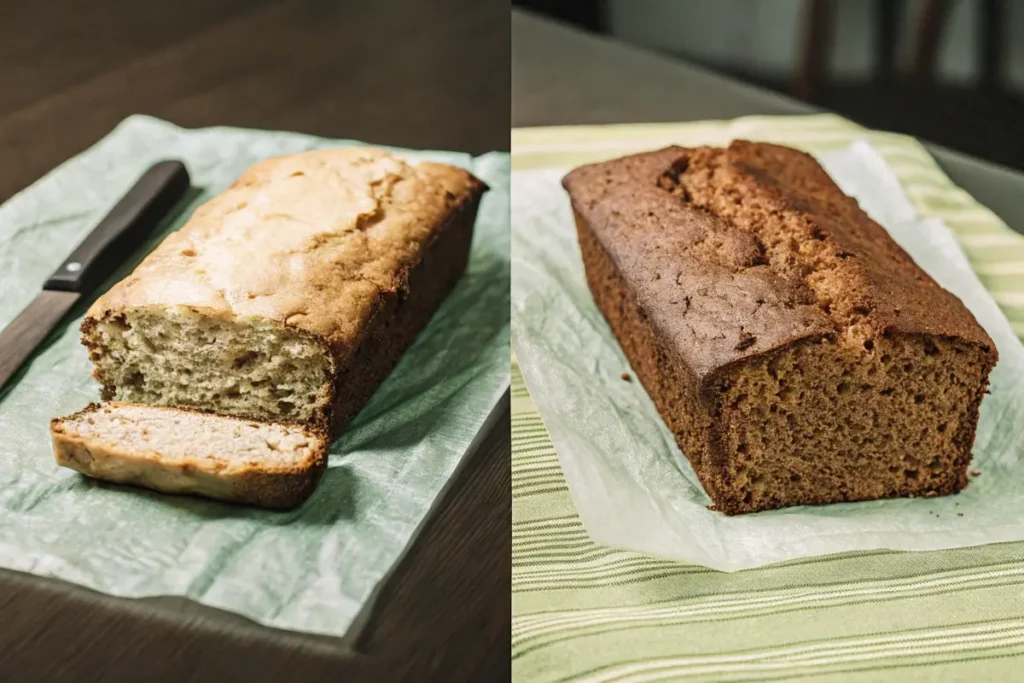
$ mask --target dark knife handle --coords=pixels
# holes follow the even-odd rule
[[[66,291],[88,294],[130,257],[185,194],[190,184],[188,172],[180,161],[171,160],[156,163],[145,172],[136,183],[64,262],[44,285],[44,289]]]

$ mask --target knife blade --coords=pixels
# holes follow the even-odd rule
[[[132,254],[155,229],[189,189],[190,181],[186,168],[179,160],[160,161],[150,167],[43,285],[42,291],[0,334],[0,391],[77,302],[91,293]]]

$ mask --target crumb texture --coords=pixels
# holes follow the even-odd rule
[[[142,458],[155,458],[168,465],[179,465],[187,462],[196,463],[226,473],[231,469],[257,468],[264,471],[289,470],[308,464],[323,447],[323,439],[301,427],[270,423],[259,423],[181,410],[171,410],[142,405],[113,403],[65,418],[59,422],[59,433],[70,439],[79,439],[97,449],[121,451]]]
[[[330,366],[328,353],[314,340],[256,319],[247,324],[201,315],[186,307],[151,307],[133,308],[102,320],[87,330],[85,338],[98,375],[104,383],[103,398],[112,400],[198,408],[230,415],[311,423],[330,401]]]
[[[328,443],[325,434],[296,425],[261,423],[181,409],[114,402],[92,405],[73,415],[51,421],[51,435],[57,463],[96,479],[143,487],[171,494],[188,494],[275,509],[291,509],[303,503],[312,494],[326,468]]]
[[[784,147],[739,141],[726,148],[668,149],[577,169],[563,181],[572,198],[589,287],[630,361],[718,509],[731,514],[800,504],[951,493],[964,487],[981,399],[997,357],[993,343],[960,301],[929,278],[891,238],[833,183],[812,157]]]

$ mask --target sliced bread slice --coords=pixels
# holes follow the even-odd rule
[[[303,503],[313,491],[326,467],[327,437],[316,430],[297,425],[257,422],[175,408],[115,402],[90,405],[78,413],[51,421],[51,433],[57,463],[94,478],[145,487],[169,493],[195,495],[276,509],[291,509]]]

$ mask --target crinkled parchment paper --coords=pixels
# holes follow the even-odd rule
[[[80,306],[69,323],[53,335],[0,398],[0,566],[62,579],[120,597],[182,595],[274,627],[334,635],[343,635],[408,545],[506,390],[509,382],[509,160],[507,154],[470,155],[396,150],[408,158],[433,160],[467,167],[491,186],[481,206],[469,269],[447,301],[350,429],[332,446],[328,470],[311,500],[299,510],[282,514],[192,498],[170,496],[92,481],[54,464],[48,430],[51,417],[75,411],[99,396],[77,328],[86,306]],[[160,233],[179,227],[196,206],[224,189],[253,162],[272,155],[355,144],[295,134],[220,128],[187,131],[148,117],[132,117],[92,148],[57,169],[0,207],[0,326],[8,324],[37,293],[45,279],[152,162],[169,157],[184,160],[200,193]],[[102,289],[131,270],[131,262]],[[156,236],[134,261],[156,244]]]
[[[513,344],[524,378],[551,437],[583,523],[597,542],[727,571],[756,567],[791,559],[866,549],[924,550],[950,548],[1024,539],[1024,351],[1004,316],[974,275],[954,235],[938,220],[919,220],[885,161],[864,141],[824,155],[819,159],[840,186],[864,207],[931,276],[962,299],[996,342],[1001,358],[992,376],[991,394],[983,402],[972,467],[981,473],[961,495],[931,499],[908,499],[800,507],[729,518],[705,508],[710,502],[640,383],[620,379],[629,366],[586,287],[569,201],[559,182],[566,169],[513,173]]]

